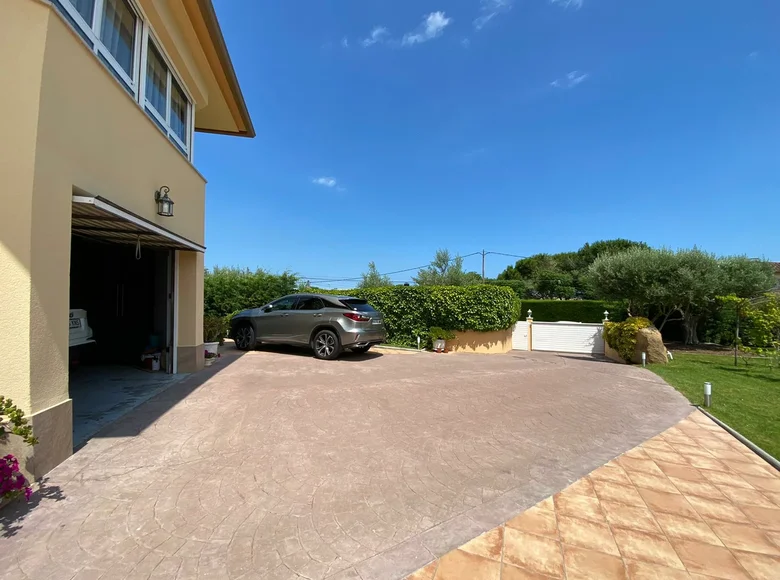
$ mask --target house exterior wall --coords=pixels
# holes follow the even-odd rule
[[[9,338],[4,355],[4,378],[0,393],[10,397],[31,417],[41,440],[29,462],[39,476],[71,454],[72,415],[68,391],[68,326],[71,217],[72,194],[99,195],[148,220],[202,245],[204,241],[205,180],[185,157],[177,150],[49,3],[34,0],[3,0],[0,4],[0,72],[0,109],[3,113],[0,147],[0,179],[3,184],[0,226],[0,333]],[[203,254],[179,251],[178,344],[184,347],[179,371],[193,371],[202,367]],[[158,217],[153,193],[162,185],[168,185],[175,203],[175,218]]]

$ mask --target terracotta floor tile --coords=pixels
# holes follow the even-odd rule
[[[673,447],[676,452],[681,454],[685,456],[713,457],[711,453],[705,449],[697,445],[682,445],[678,444]]]
[[[729,468],[722,462],[714,458],[710,457],[691,456],[688,458],[691,466],[700,469],[704,469],[723,472],[728,472]]]
[[[593,480],[592,482],[597,495],[600,500],[606,500],[624,503],[630,505],[636,505],[643,506],[644,502],[635,488],[631,486],[617,484],[609,481],[597,480]]]
[[[682,455],[670,449],[670,451],[664,450],[665,449],[651,448],[646,450],[649,457],[655,461],[663,461],[668,463],[672,463],[684,465],[689,465],[688,460]]]
[[[780,531],[780,508],[769,508],[757,506],[741,506],[741,511],[747,516],[751,523],[764,530],[776,532]]]
[[[639,493],[650,509],[654,512],[670,513],[694,519],[699,519],[699,515],[686,498],[679,494],[672,494],[639,488]]]
[[[551,580],[550,576],[545,575],[526,569],[513,566],[505,563],[502,568],[501,580]]]
[[[775,532],[767,531],[765,532],[768,538],[779,548],[780,548],[780,532]]]
[[[728,522],[749,524],[750,522],[745,514],[737,507],[729,501],[721,501],[705,498],[693,496],[688,496],[687,500],[699,514],[703,519]],[[767,509],[765,508],[756,508],[759,509]]]
[[[567,580],[590,580],[594,579],[605,580],[622,580],[626,578],[625,570],[622,559],[618,556],[613,556],[600,552],[564,545],[564,558]]]
[[[727,498],[721,493],[720,489],[713,484],[706,482],[694,482],[672,477],[670,480],[680,493],[687,496],[690,495],[725,501]]]
[[[627,529],[633,529],[650,533],[662,534],[663,533],[650,510],[645,507],[629,506],[624,504],[606,501],[601,502],[602,509],[605,513],[609,524],[613,527],[621,527]]]
[[[586,520],[574,518],[566,516],[559,516],[558,525],[561,541],[565,544],[584,548],[597,551],[616,556],[620,555],[609,527],[605,525]]]
[[[734,553],[737,559],[755,580],[777,580],[780,576],[780,558],[761,554],[751,553],[738,551]]]
[[[605,465],[590,473],[589,477],[593,480],[598,480],[609,481],[625,485],[632,485],[625,471],[619,465]]]
[[[780,507],[780,492],[762,491],[761,492],[762,494],[775,503],[776,506]]]
[[[732,450],[720,450],[718,453],[718,458],[723,461],[732,461],[744,463],[756,463],[749,456],[744,453]],[[754,453],[750,452],[750,455],[757,457]]]
[[[658,467],[668,476],[688,481],[701,482],[706,482],[705,476],[697,469],[692,467],[679,465],[674,463],[658,462]]]
[[[725,438],[719,437],[713,434],[707,436],[699,437],[695,440],[699,445],[713,453],[719,450],[738,450],[732,445],[730,437]]]
[[[545,536],[556,538],[557,534],[556,517],[555,512],[540,509],[536,506],[527,510],[506,523],[506,526],[525,532]]]
[[[741,461],[725,461],[726,464],[731,470],[740,474],[751,475],[758,477],[777,477],[777,470],[765,463],[763,464],[743,462]]]
[[[601,509],[599,501],[595,498],[563,492],[554,497],[557,513],[560,515],[566,515],[580,518],[602,523],[606,523],[606,519]]]
[[[759,477],[746,474],[741,477],[753,487],[759,490],[769,491],[771,492],[780,493],[780,477]]]
[[[537,507],[540,509],[550,511],[554,511],[555,508],[554,503],[552,496],[551,496],[538,503],[535,507]]]
[[[629,580],[689,580],[689,574],[685,571],[671,568],[645,562],[637,561],[625,560],[626,568]]]
[[[728,499],[739,506],[750,505],[765,507],[779,507],[766,495],[756,490],[752,489],[740,488],[728,486],[717,486],[719,491]]]
[[[721,472],[702,470],[702,475],[711,483],[717,485],[728,485],[734,487],[739,487],[751,489],[755,487],[747,480],[746,476],[729,472]]]
[[[625,457],[637,459],[649,459],[649,457],[645,451],[641,446],[638,446],[626,452],[621,456]]]
[[[434,580],[500,580],[501,563],[459,550],[454,550],[441,558]]]
[[[563,564],[560,544],[555,540],[521,532],[511,528],[505,528],[503,563],[515,566],[534,572],[547,575],[556,578],[563,578]]]
[[[629,474],[631,481],[635,486],[668,493],[679,493],[679,491],[671,481],[671,480],[664,475],[659,476],[638,472],[634,472]]]
[[[655,516],[664,533],[671,539],[677,539],[722,546],[721,541],[706,522],[698,519],[691,519],[672,514],[656,513]]]
[[[752,526],[719,522],[713,522],[709,525],[714,532],[721,540],[725,546],[733,550],[739,550],[759,553],[776,556],[780,556],[780,549],[769,538],[764,532]]]
[[[682,570],[684,567],[668,540],[663,536],[634,531],[615,528],[613,533],[621,553],[624,558],[657,564]]]
[[[596,498],[596,495],[591,482],[588,478],[581,478],[581,479],[573,483],[562,491],[561,493],[568,494],[573,494],[586,496]]]
[[[498,527],[483,534],[461,546],[459,549],[485,558],[495,560],[500,562],[503,544],[504,531],[504,527]]]
[[[617,459],[617,463],[627,472],[636,472],[645,473],[651,475],[662,475],[662,473],[655,461],[648,459],[634,459],[626,456],[622,456]]]
[[[641,446],[646,452],[650,449],[655,449],[663,451],[672,452],[673,448],[665,441],[659,437],[655,437],[644,442]]]
[[[728,548],[693,542],[673,540],[674,547],[689,572],[703,574],[717,578],[722,578],[730,580],[750,580],[748,576]]]
[[[408,577],[404,580],[433,580],[439,563],[437,559]]]

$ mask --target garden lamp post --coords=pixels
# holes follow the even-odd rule
[[[711,382],[704,382],[704,393],[705,401],[704,399],[705,407],[711,407],[712,391],[712,386]]]

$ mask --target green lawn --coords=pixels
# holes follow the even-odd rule
[[[704,397],[704,381],[712,382],[712,406],[708,411],[775,457],[780,459],[780,370],[770,368],[765,360],[753,360],[747,367],[741,360],[735,368],[733,356],[698,354],[677,354],[668,365],[649,365],[649,368],[677,389],[693,403],[703,405]]]

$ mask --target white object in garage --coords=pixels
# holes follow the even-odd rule
[[[571,322],[532,322],[532,348],[536,351],[546,351],[591,354],[604,354],[605,350],[602,333],[603,329],[603,324],[595,324]]]
[[[86,310],[80,309],[71,309],[69,313],[69,347],[72,347],[96,342],[92,339],[93,333],[92,329],[88,325]]]

